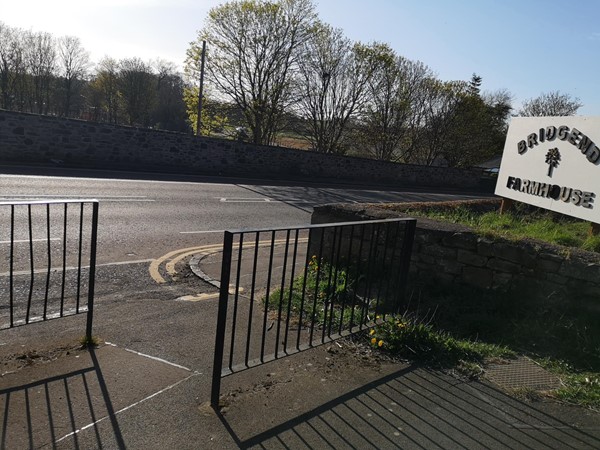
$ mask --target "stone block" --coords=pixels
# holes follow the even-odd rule
[[[479,267],[484,267],[489,259],[485,256],[482,256],[474,252],[465,250],[457,250],[457,261],[463,264]]]
[[[564,260],[557,273],[566,277],[578,280],[587,280],[595,282],[600,279],[600,265],[593,263],[585,263],[587,262],[571,259],[573,260]]]
[[[491,270],[484,268],[467,266],[463,270],[462,279],[466,284],[480,288],[489,289],[493,284],[493,280],[494,274]]]
[[[477,250],[479,255],[489,257],[494,256],[494,243],[495,242],[490,239],[479,237],[477,240]]]
[[[460,249],[475,251],[477,248],[477,237],[472,233],[452,233],[445,237],[444,237],[442,241],[444,245],[450,247],[454,247]]]
[[[497,258],[494,257],[489,259],[486,266],[496,272],[497,271],[512,274],[518,274],[524,271],[522,266],[512,262]]]

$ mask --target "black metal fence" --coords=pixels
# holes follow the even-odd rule
[[[98,218],[98,200],[55,200],[54,201],[0,202],[0,329],[11,328],[27,324],[87,312],[86,338],[90,339],[92,335],[93,308]]]
[[[384,320],[386,315],[398,313],[402,308],[416,223],[415,219],[391,219],[276,229],[268,229],[225,232],[224,238],[220,293],[213,373],[211,402],[214,407],[218,407],[221,377],[298,352],[371,327]]]

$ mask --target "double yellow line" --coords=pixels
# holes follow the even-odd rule
[[[185,258],[193,255],[204,256],[221,251],[224,245],[220,244],[212,244],[203,246],[186,248],[172,251],[159,258],[151,262],[149,270],[151,276],[159,285],[168,282],[160,273],[159,269],[164,263],[166,272],[170,277],[174,277],[177,273],[175,268],[177,264]],[[259,247],[264,247],[272,245],[278,246],[286,244],[287,239],[278,239],[274,241],[268,240],[259,241]],[[247,249],[257,246],[254,241],[243,244],[242,248]],[[304,243],[308,242],[308,238],[299,238],[297,243]]]

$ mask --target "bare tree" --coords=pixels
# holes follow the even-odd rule
[[[0,106],[5,109],[9,109],[13,108],[17,91],[17,81],[19,77],[24,75],[23,55],[22,42],[20,38],[21,31],[10,27],[0,21]]]
[[[335,29],[320,22],[314,26],[310,37],[304,45],[302,51],[303,56],[298,65],[297,87],[299,100],[297,106],[299,115],[305,119],[307,124],[307,137],[316,151],[323,153],[345,154],[348,149],[343,140],[345,131],[350,120],[364,103],[369,80],[373,71],[371,49],[361,44],[353,44],[345,37],[340,29]]]
[[[204,26],[187,52],[186,69],[188,75],[196,80],[199,67],[202,41],[206,40],[208,48],[206,66],[207,81],[213,84],[216,92],[223,97],[233,101],[241,110],[251,134],[251,141],[257,144],[269,144],[273,142],[284,112],[289,105],[291,93],[290,84],[292,68],[297,58],[300,45],[306,40],[308,27],[315,18],[314,7],[310,0],[240,0],[226,3],[210,10]]]
[[[43,32],[29,32],[25,34],[25,60],[28,71],[32,79],[32,92],[29,99],[30,103],[30,110],[39,114],[48,114],[51,107],[51,84],[56,73],[56,48],[55,41],[51,34]]]
[[[95,117],[103,117],[108,123],[117,123],[118,119],[120,106],[119,83],[119,66],[117,61],[108,57],[104,57],[98,64],[96,68],[96,73],[90,83],[91,96],[94,100],[93,105]],[[100,110],[104,114],[99,114]]]
[[[577,114],[578,109],[583,106],[578,98],[573,98],[568,94],[563,94],[558,91],[543,93],[538,97],[525,101],[517,114],[519,116],[570,116]]]
[[[119,64],[119,90],[122,97],[124,109],[129,125],[136,125],[149,126],[151,110],[155,101],[156,91],[156,87],[154,83],[154,77],[151,66],[145,63],[139,58],[122,59]]]
[[[362,118],[359,135],[361,146],[376,159],[391,161],[408,161],[414,151],[416,142],[415,137],[421,123],[425,96],[426,83],[433,75],[429,68],[420,62],[415,62],[396,55],[394,51],[386,45],[379,45],[377,57],[379,61],[369,87],[369,99]]]
[[[72,104],[72,99],[77,87],[77,83],[82,81],[85,77],[90,67],[89,53],[82,47],[80,39],[76,37],[66,36],[59,39],[58,44],[58,52],[60,67],[60,75],[63,79],[64,97],[64,101],[62,114],[66,116],[70,116]]]

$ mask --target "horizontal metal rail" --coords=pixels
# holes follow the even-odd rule
[[[0,202],[0,329],[9,328],[87,312],[86,337],[91,340],[92,330],[99,201],[92,199],[54,199],[56,200]]]
[[[211,403],[216,408],[219,402],[221,378],[228,375],[326,343],[371,327],[385,320],[386,315],[399,313],[404,303],[404,296],[416,223],[416,219],[385,219],[281,228],[226,231],[224,237],[219,303],[213,372]]]

